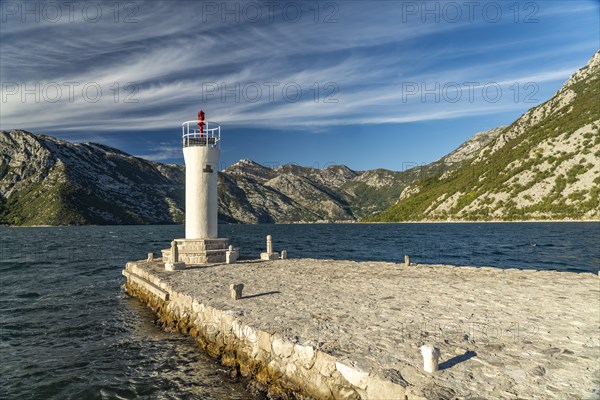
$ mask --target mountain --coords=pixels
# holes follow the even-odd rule
[[[182,223],[184,219],[184,166],[166,165],[138,158],[114,148],[94,143],[71,143],[47,136],[20,130],[0,132],[0,224],[17,225],[138,224]],[[451,154],[429,165],[400,172],[381,169],[369,171],[354,171],[345,166],[336,165],[321,169],[290,165],[268,168],[250,160],[242,160],[220,173],[218,183],[219,218],[222,223],[275,223],[334,221],[352,221],[383,211],[394,203],[407,186],[415,181],[443,171],[453,171],[468,157],[476,153],[496,135],[496,129],[476,135]]]
[[[600,219],[600,112],[597,101],[600,96],[600,51],[584,67],[576,72],[550,100],[530,110],[509,126],[477,133],[453,152],[432,163],[402,171],[385,170],[355,171],[340,165],[319,169],[290,165],[269,168],[249,160],[242,160],[218,174],[219,221],[233,223],[272,223],[334,221],[482,220],[573,219]],[[0,225],[142,224],[182,223],[184,219],[184,167],[147,161],[107,146],[93,143],[71,143],[47,136],[17,130],[0,132]]]
[[[595,220],[600,219],[600,105],[600,52],[597,52],[585,66],[572,75],[550,100],[531,109],[509,126],[504,128],[482,148],[468,155],[469,159],[461,163],[460,167],[449,173],[440,174],[412,183],[405,188],[397,203],[387,210],[367,219],[371,221],[445,220],[555,220],[572,219]]]
[[[310,168],[290,164],[272,168],[268,168],[250,160],[242,160],[225,170],[219,177],[219,204],[223,220],[247,223],[345,221],[351,221],[363,218],[384,210],[393,204],[408,185],[416,181],[436,174],[442,171],[447,172],[457,168],[469,157],[474,155],[500,133],[500,129],[496,128],[475,135],[453,152],[433,163],[401,172],[382,169],[363,171],[354,171],[343,165],[336,165],[321,169]]]
[[[67,225],[90,224],[127,224],[183,222],[182,202],[184,173],[182,167],[164,165],[141,159],[107,146],[93,143],[70,143],[43,135],[38,135],[23,131],[0,132],[0,223],[14,225]]]
[[[353,177],[356,173],[344,167],[333,166],[322,170],[292,165],[286,165],[274,168],[267,168],[248,160],[242,160],[226,170],[220,177],[219,197],[220,204],[223,214],[232,216],[235,220],[249,223],[262,222],[287,222],[337,220],[355,220],[354,214],[341,192],[334,189],[336,185]]]

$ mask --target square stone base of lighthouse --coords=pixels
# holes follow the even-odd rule
[[[229,245],[229,239],[225,238],[207,238],[205,239],[175,239],[177,246],[177,259],[171,262],[183,262],[188,266],[195,265],[226,262],[226,255]],[[163,260],[171,260],[171,249],[163,249],[162,254]]]

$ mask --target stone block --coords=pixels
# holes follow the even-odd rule
[[[232,299],[234,300],[238,300],[242,298],[242,293],[244,286],[244,284],[231,284],[229,288],[230,288],[230,294]]]
[[[249,343],[253,344],[257,342],[258,340],[258,334],[256,329],[248,325],[245,325],[242,330],[243,332],[243,336]]]
[[[238,259],[239,257],[239,250],[233,248],[233,246],[229,246],[229,248],[225,254],[226,254],[226,263],[229,264],[235,263]]]
[[[271,335],[268,333],[263,331],[259,331],[258,334],[258,345],[259,349],[266,352],[270,354],[272,352],[271,343]]]
[[[352,385],[358,388],[362,389],[366,389],[369,374],[358,369],[344,364],[336,361],[336,368],[347,381]]]
[[[292,343],[284,339],[279,338],[275,338],[272,342],[272,347],[273,353],[282,358],[287,358],[291,356],[293,352],[294,346]]]
[[[347,383],[338,371],[334,371],[336,372],[332,375],[332,379],[335,378],[335,380],[329,380],[328,385],[331,389],[334,399],[339,400],[360,400],[361,396],[357,392],[357,391],[347,385]]]
[[[403,399],[406,393],[405,388],[392,382],[375,377],[369,376],[367,383],[367,387],[366,391],[368,399],[378,400],[399,399]]]
[[[215,238],[211,239],[176,239],[169,249],[161,250],[164,260],[169,260],[175,252],[178,261],[188,264],[199,265],[210,263],[220,263],[226,261],[226,253],[228,250],[228,239],[224,238]]]
[[[285,375],[293,379],[297,374],[297,369],[296,365],[292,362],[288,362],[285,369]]]
[[[260,259],[263,260],[276,260],[280,258],[280,257],[279,253],[275,252],[276,253],[268,253],[264,252],[260,254]]]
[[[221,317],[220,324],[223,329],[227,328],[230,329],[236,321],[236,316],[234,312],[230,311],[225,311],[221,313]]]
[[[294,347],[293,357],[293,361],[298,363],[305,368],[309,369],[313,366],[315,359],[315,353],[314,349],[310,346],[304,346],[299,344],[295,344]]]
[[[275,360],[271,360],[267,366],[267,371],[270,376],[275,380],[281,378],[285,370],[281,365],[280,363]]]
[[[310,388],[313,393],[317,395],[319,399],[329,399],[334,398],[329,387],[327,384],[325,377],[318,373],[309,373],[308,378],[306,382]]]
[[[148,292],[153,294],[159,298],[164,301],[168,301],[170,296],[168,292],[164,291],[160,288],[147,280],[131,272],[125,270],[121,272],[126,277],[128,281],[132,282],[142,288]]]
[[[169,261],[165,263],[165,270],[167,271],[171,271],[182,270],[186,268],[186,264],[183,262],[176,262],[174,263]]]
[[[334,357],[327,354],[321,351],[316,351],[315,361],[312,369],[316,369],[319,373],[325,377],[329,377],[336,369],[336,362]]]
[[[288,250],[282,250],[281,252],[281,256],[280,256],[282,260],[283,260],[288,258],[287,251]]]
[[[204,304],[199,302],[198,300],[194,299],[192,303],[192,310],[200,315],[203,313],[204,309]]]

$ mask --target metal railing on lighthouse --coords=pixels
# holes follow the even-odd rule
[[[208,121],[203,121],[204,125],[201,130],[198,125],[199,121],[197,120],[182,122],[182,131],[183,147],[201,146],[220,147],[220,125],[216,123]]]

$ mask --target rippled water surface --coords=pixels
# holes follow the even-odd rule
[[[189,399],[256,399],[243,383],[231,379],[218,363],[198,350],[192,339],[162,331],[153,325],[153,317],[149,310],[123,293],[121,271],[126,261],[144,258],[148,251],[166,248],[172,238],[183,236],[183,226],[111,226],[105,227],[21,228],[0,228],[0,398],[17,399],[109,399],[116,398]],[[443,263],[463,265],[548,269],[597,272],[600,264],[600,223],[521,223],[509,224],[257,225],[220,226],[220,234],[242,249],[242,255],[257,255],[263,248],[266,234],[273,234],[276,250],[285,248],[292,257],[401,261],[406,253],[416,262]]]

